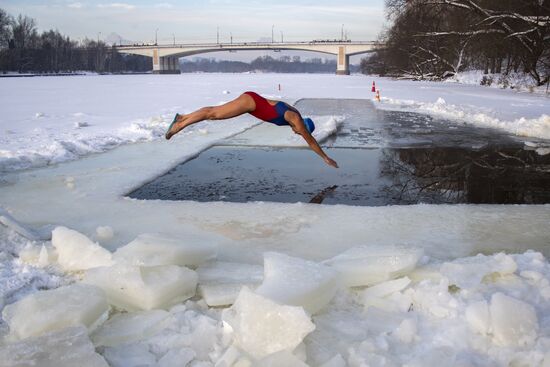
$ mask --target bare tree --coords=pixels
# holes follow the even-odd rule
[[[8,48],[9,41],[12,37],[11,26],[12,28],[13,21],[12,17],[2,9],[0,9],[0,48]]]
[[[550,0],[386,0],[387,17],[393,24],[382,37],[386,44],[386,49],[382,54],[386,66],[391,72],[411,75],[417,78],[439,78],[454,74],[468,67],[482,68],[487,71],[501,73],[504,63],[504,73],[519,69],[530,74],[537,83],[542,84],[548,80],[550,39]]]
[[[36,45],[33,44],[37,37],[36,23],[35,20],[27,16],[19,15],[14,23],[12,30],[15,43],[15,46],[22,49],[31,47]]]

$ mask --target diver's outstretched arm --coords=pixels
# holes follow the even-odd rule
[[[297,134],[301,135],[312,150],[316,153],[324,160],[326,164],[335,168],[339,168],[337,162],[330,158],[322,149],[319,145],[317,141],[310,133],[305,126],[303,120],[299,114],[292,111],[287,111],[285,114],[285,119],[290,123],[292,128]]]

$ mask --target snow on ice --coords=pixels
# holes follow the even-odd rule
[[[168,143],[160,140],[174,113],[225,102],[254,86],[258,93],[292,102],[300,98],[370,98],[370,76],[209,75],[42,78],[0,79],[0,88],[12,90],[0,102],[3,111],[0,160],[0,221],[0,306],[2,310],[0,360],[3,366],[160,366],[325,366],[550,366],[550,263],[537,249],[547,251],[549,206],[417,205],[405,207],[360,208],[343,206],[326,207],[303,204],[245,203],[145,202],[123,198],[126,193],[224,139],[259,124],[248,116],[224,122],[206,122],[180,134]],[[383,97],[377,108],[411,110],[454,118],[456,122],[503,128],[521,136],[549,137],[549,101],[543,96],[457,84],[399,81],[376,78]],[[297,147],[302,142],[264,124],[247,131],[247,137],[268,144]],[[345,116],[315,116],[319,140],[334,133]],[[79,159],[66,164],[29,171],[20,170]],[[26,104],[16,102],[23,90],[27,96]],[[53,103],[44,91],[67,103]],[[548,149],[534,138],[533,149]],[[82,99],[73,98],[75,88],[82,89]],[[278,84],[284,85],[285,96],[276,90]]]

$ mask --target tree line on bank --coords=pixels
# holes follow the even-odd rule
[[[192,61],[184,60],[181,64],[181,72],[246,72],[260,70],[260,71],[282,73],[334,73],[336,69],[336,60],[330,60],[318,58],[309,59],[302,61],[300,56],[282,56],[277,59],[267,55],[256,58],[249,63],[236,61],[228,61],[205,58],[197,58]],[[359,70],[357,66],[349,65],[352,72]]]
[[[441,79],[468,69],[478,69],[490,73],[508,74],[512,72],[522,72],[530,74],[539,86],[548,82],[550,71],[550,0],[386,0],[386,12],[391,25],[379,38],[385,45],[384,49],[367,59],[361,61],[361,71],[368,73],[408,76],[419,79]]]
[[[71,72],[78,71],[107,72],[143,72],[152,70],[152,59],[142,56],[121,54],[100,40],[83,39],[80,43],[60,34],[58,30],[50,30],[38,33],[35,20],[29,17],[21,15],[15,18],[0,8],[0,71],[31,72]]]

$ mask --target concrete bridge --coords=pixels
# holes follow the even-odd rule
[[[313,41],[309,42],[260,42],[199,44],[148,45],[116,46],[117,50],[122,53],[134,54],[151,57],[153,58],[153,73],[162,74],[176,74],[180,72],[177,58],[211,52],[228,51],[269,50],[277,51],[286,50],[294,50],[318,52],[329,54],[337,55],[337,66],[336,73],[342,75],[349,75],[349,57],[354,55],[376,51],[383,47],[380,43],[373,42],[327,41]]]

